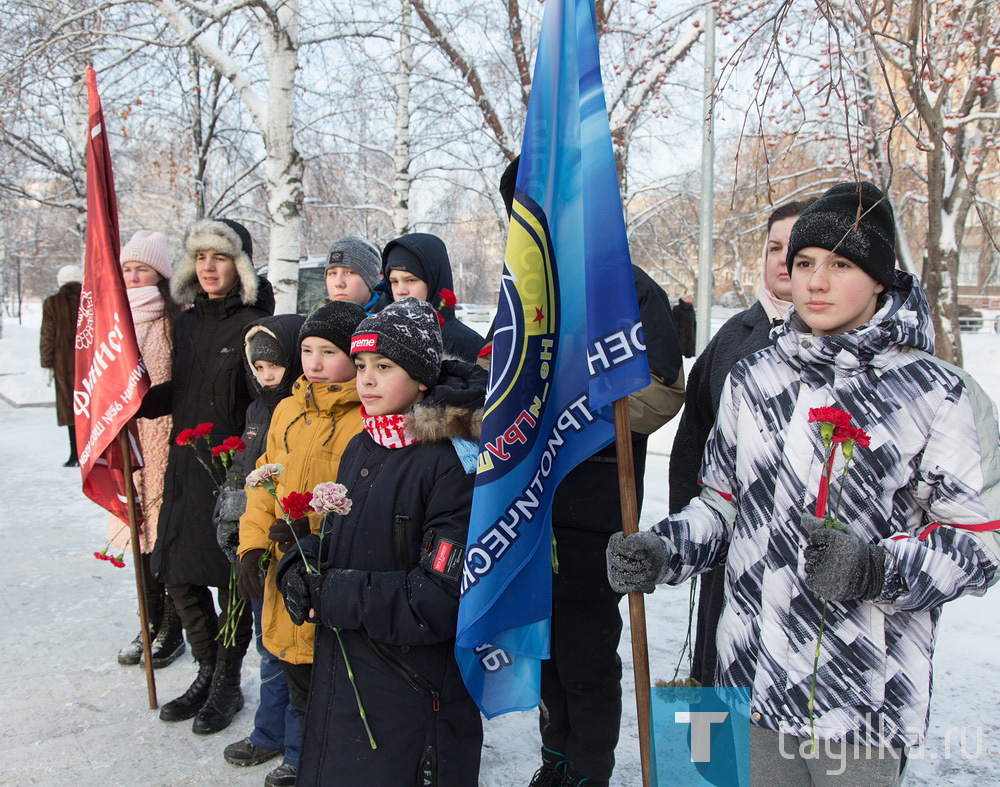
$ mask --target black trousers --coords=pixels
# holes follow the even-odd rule
[[[615,766],[614,751],[618,741],[622,710],[621,663],[617,650],[622,630],[622,621],[618,605],[620,597],[610,594],[599,598],[580,601],[554,598],[551,623],[550,659],[541,663],[541,696],[539,726],[543,746],[564,755],[574,775],[598,782],[608,782]]]
[[[299,721],[300,726],[304,725],[305,716],[312,670],[312,664],[295,664],[278,660],[285,675],[289,692],[289,701]]]
[[[217,640],[219,632],[219,618],[210,589],[204,586],[183,583],[179,584],[168,584],[166,587],[183,627],[194,658],[199,661],[214,661],[216,655],[225,652],[231,658],[244,658],[253,636],[252,611],[249,604],[245,604],[238,621],[234,646],[226,649]],[[224,615],[229,606],[229,588],[217,588],[219,602]]]

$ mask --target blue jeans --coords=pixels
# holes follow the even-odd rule
[[[288,685],[278,658],[272,654],[263,646],[261,628],[262,598],[252,602],[255,638],[257,650],[260,656],[260,701],[254,720],[255,725],[249,739],[255,746],[272,750],[284,750],[283,762],[298,767],[301,742],[301,732],[299,723],[290,703]]]

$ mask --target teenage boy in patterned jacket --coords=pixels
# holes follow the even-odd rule
[[[737,363],[730,374],[702,461],[700,496],[647,532],[613,538],[608,549],[609,579],[616,590],[651,592],[657,583],[677,584],[727,559],[725,602],[717,634],[719,687],[752,687],[749,738],[743,747],[748,784],[897,784],[906,749],[924,741],[931,693],[931,663],[940,605],[962,595],[982,595],[997,579],[1000,514],[1000,450],[995,406],[966,372],[934,358],[934,336],[926,300],[914,276],[894,269],[894,219],[884,195],[870,183],[836,185],[802,213],[791,233],[788,256],[794,307],[773,333],[775,344]],[[827,528],[816,516],[826,453],[810,409],[839,407],[871,440],[856,442],[846,477],[840,450],[835,452],[831,498],[843,491],[835,512],[844,529]],[[818,637],[825,616],[812,715],[819,744],[811,751],[809,702]]]

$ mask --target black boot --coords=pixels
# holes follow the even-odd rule
[[[150,631],[151,647],[155,648],[154,639],[157,635],[164,618],[166,594],[162,586],[153,578],[149,566],[149,556],[145,554],[141,557],[145,580],[145,596],[147,621]],[[119,664],[126,665],[134,665],[143,663],[142,637],[141,632],[131,643],[120,650],[117,659]]]
[[[172,601],[167,597],[164,606],[162,618],[154,640],[151,644],[154,670],[169,665],[185,652],[185,645],[182,626]],[[144,656],[140,662],[145,664]],[[118,660],[121,661],[121,653]]]
[[[212,686],[212,680],[217,660],[213,658],[204,660],[199,662],[199,671],[193,683],[183,695],[164,705],[160,710],[160,719],[164,721],[180,721],[192,718],[198,713],[205,704]]]
[[[233,717],[244,705],[244,699],[240,687],[242,660],[223,650],[217,661],[215,671],[212,677],[210,693],[206,702],[196,715],[192,729],[195,734],[212,734],[222,730],[229,726]]]
[[[543,746],[541,751],[542,757],[542,766],[535,772],[528,787],[561,787],[564,783],[566,767],[565,756]]]
[[[79,467],[76,443],[75,427],[71,425],[66,428],[68,428],[70,447],[70,455],[68,460],[63,465],[63,467]]]
[[[121,649],[118,653],[117,660],[119,664],[128,666],[139,664],[143,655],[142,646],[142,636],[140,632],[133,641]],[[152,630],[149,636],[153,637]]]

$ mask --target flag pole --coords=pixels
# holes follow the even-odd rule
[[[643,787],[650,787],[650,719],[651,715],[650,680],[644,600],[643,593],[629,593],[630,630],[631,634],[642,778]],[[623,531],[625,537],[638,532],[638,513],[628,397],[621,397],[614,402],[614,417],[617,460]]]
[[[119,446],[122,456],[125,490],[137,592],[149,706],[152,711],[158,708],[148,618],[148,612],[146,604],[145,578],[143,574],[141,556],[141,547],[137,521],[135,492],[133,481],[130,447],[128,441],[128,429],[126,425],[119,433]]]

